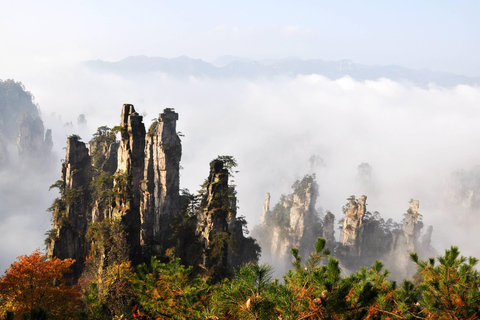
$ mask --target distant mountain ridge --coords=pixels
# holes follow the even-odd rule
[[[173,58],[138,56],[131,56],[116,62],[110,62],[99,60],[86,61],[85,64],[88,68],[97,72],[118,74],[124,76],[146,75],[156,73],[164,73],[170,76],[183,78],[191,76],[201,78],[223,79],[238,78],[248,79],[269,78],[281,76],[288,77],[294,77],[300,75],[318,74],[332,80],[338,79],[348,75],[357,81],[370,80],[376,80],[380,78],[386,78],[400,82],[407,81],[422,86],[426,86],[430,83],[448,87],[460,84],[473,85],[480,85],[480,77],[473,77],[423,69],[412,69],[396,65],[389,65],[385,66],[357,64],[350,60],[328,61],[317,59],[304,60],[297,58],[289,58],[281,60],[271,61],[265,60],[259,61],[228,56],[219,58],[212,63],[207,62],[200,59],[194,59],[184,56]]]

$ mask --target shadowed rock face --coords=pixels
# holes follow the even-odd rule
[[[0,120],[0,140],[2,144],[0,148],[0,169],[5,168],[10,165],[26,164],[26,168],[31,166],[35,166],[35,170],[45,170],[50,168],[52,154],[51,153],[52,145],[51,130],[47,130],[45,135],[44,123],[41,119],[39,111],[30,92],[26,91],[24,86],[19,82],[8,80],[4,81],[0,80],[0,111],[3,116]],[[12,146],[16,144],[18,151],[19,161],[9,161],[10,156],[16,158],[16,156],[8,154],[8,145]]]
[[[89,212],[88,195],[88,189],[91,177],[89,168],[91,161],[88,150],[84,142],[78,141],[78,137],[69,137],[67,143],[66,155],[65,160],[62,166],[62,182],[64,191],[62,198],[55,205],[52,216],[53,230],[56,230],[56,237],[50,239],[50,243],[48,247],[49,255],[57,257],[61,259],[71,258],[77,260],[72,267],[72,273],[73,277],[78,279],[82,272],[88,248],[85,237],[88,223],[87,213]]]
[[[20,157],[43,158],[45,152],[44,129],[43,123],[41,119],[30,114],[25,113],[22,117],[18,129],[17,144]]]
[[[216,270],[225,270],[239,267],[247,262],[258,261],[260,248],[254,239],[245,236],[243,232],[246,222],[243,217],[237,218],[237,201],[234,186],[229,185],[229,170],[224,167],[224,161],[216,159],[210,163],[210,171],[209,176],[205,183],[205,192],[203,195],[197,217],[197,227],[196,232],[204,246],[203,251],[203,267],[210,271],[213,265]],[[216,274],[213,274],[214,281],[220,280]]]
[[[323,223],[323,236],[326,240],[328,245],[332,247],[335,241],[335,229],[334,231],[335,225],[335,216],[329,211],[327,211],[324,218]]]
[[[202,200],[199,218],[199,224],[198,231],[206,241],[206,245],[208,246],[212,240],[214,235],[219,232],[228,232],[228,223],[227,219],[229,215],[230,205],[228,198],[229,191],[228,182],[228,170],[223,167],[223,162],[221,161],[215,160],[210,163],[210,173],[207,181],[206,192]]]
[[[363,222],[363,217],[366,213],[366,201],[367,197],[364,195],[357,200],[354,198],[350,199],[350,201],[346,209],[344,221],[342,229],[340,242],[344,245],[349,246],[354,246],[359,235],[361,231],[361,227]]]
[[[132,209],[139,209],[140,199],[140,183],[143,179],[145,154],[145,128],[142,121],[143,117],[136,112],[133,105],[129,104],[124,104],[122,110],[120,127],[122,128],[120,145],[118,151],[118,158],[117,173],[126,173],[131,177],[132,185]]]
[[[228,170],[224,168],[223,161],[215,160],[210,163],[210,172],[206,184],[206,191],[203,197],[199,211],[197,232],[205,244],[204,265],[208,269],[215,263],[219,263],[223,268],[227,268],[228,259],[227,261],[228,250],[223,250],[222,256],[216,258],[221,261],[213,261],[210,257],[211,245],[216,234],[223,233],[229,233],[228,222],[229,212],[231,208],[230,202],[228,198],[229,193],[228,178]]]

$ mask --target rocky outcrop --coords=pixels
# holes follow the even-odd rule
[[[71,136],[68,141],[67,154],[62,169],[62,180],[56,183],[62,193],[61,198],[57,199],[53,207],[53,229],[50,239],[49,251],[51,255],[66,258],[74,258],[79,261],[74,275],[78,276],[85,258],[85,236],[87,228],[97,222],[101,222],[108,218],[121,221],[122,227],[127,235],[127,246],[130,260],[135,264],[148,260],[153,255],[162,255],[167,247],[166,243],[169,237],[171,219],[179,210],[179,165],[181,154],[181,145],[175,126],[178,115],[171,109],[166,109],[160,116],[154,129],[147,135],[140,115],[136,113],[133,105],[125,104],[122,109],[120,126],[111,130],[107,127],[100,127],[89,144],[89,150],[78,136]],[[121,142],[116,141],[114,131],[120,132]]]
[[[180,209],[179,189],[180,163],[182,153],[181,142],[176,130],[176,122],[178,119],[178,114],[168,107],[161,113],[156,121],[152,124],[146,137],[144,168],[143,179],[141,183],[141,191],[140,216],[142,227],[142,232],[140,236],[141,245],[149,250],[153,250],[158,253],[165,249],[164,246],[170,237],[169,227],[174,215],[178,213]]]
[[[294,247],[299,247],[306,234],[307,229],[310,229],[311,218],[317,215],[315,207],[316,201],[318,194],[318,189],[317,185],[313,179],[304,179],[295,189],[292,200],[292,204],[290,208],[290,224],[291,242]]]
[[[143,179],[145,163],[145,127],[142,121],[143,117],[136,112],[133,105],[129,104],[124,104],[122,110],[120,128],[121,138],[120,145],[118,149],[118,158],[117,173],[122,174],[126,174],[131,177],[132,187],[131,191],[132,193],[133,208],[138,210],[140,203],[140,184]]]
[[[0,162],[0,168],[5,168],[9,162],[12,165],[22,164],[26,167],[35,166],[35,169],[42,168],[43,171],[51,162],[51,151],[52,145],[51,134],[48,130],[46,135],[39,111],[30,92],[26,91],[24,86],[19,82],[8,80],[4,81],[0,80],[0,111],[3,115],[0,120],[0,135],[2,138],[2,146],[0,152],[0,158],[4,160]],[[8,154],[9,146],[16,145],[20,162],[16,161],[8,161],[15,156]]]
[[[267,215],[270,210],[270,199],[271,197],[269,192],[266,193],[266,198],[264,204],[262,213],[260,217],[260,223],[261,225],[265,225],[267,217]]]
[[[107,131],[98,133],[96,137],[90,141],[88,145],[90,153],[92,157],[92,166],[100,172],[106,172],[111,175],[115,173],[117,169],[117,162],[119,143],[115,138],[114,134],[110,132],[110,130],[106,128]]]
[[[228,198],[229,189],[228,184],[228,170],[223,167],[223,161],[215,160],[210,163],[210,173],[206,183],[206,191],[202,200],[199,215],[199,222],[197,230],[205,241],[208,248],[215,234],[221,232],[228,232],[228,220],[230,205]]]
[[[237,202],[235,188],[228,183],[229,179],[229,171],[224,165],[224,160],[216,159],[210,163],[210,174],[203,186],[204,190],[197,216],[197,225],[196,232],[204,246],[203,259],[202,267],[212,274],[214,281],[219,280],[233,269],[251,261],[258,261],[260,248],[254,239],[245,236],[246,222],[243,217],[237,218]]]
[[[315,242],[316,238],[323,236],[322,223],[315,208],[318,195],[318,186],[315,180],[315,175],[306,175],[302,180],[298,180],[292,185],[293,193],[286,196],[282,195],[279,202],[270,211],[270,195],[268,192],[261,217],[262,224],[255,228],[253,232],[254,237],[258,240],[262,249],[262,256],[266,257],[276,264],[279,269],[288,269],[290,262],[289,260],[292,248],[297,246],[301,255],[308,255],[311,251],[311,244]]]
[[[202,199],[198,216],[198,221],[197,232],[205,245],[205,253],[203,256],[203,264],[206,269],[210,269],[216,264],[220,270],[228,270],[228,250],[224,250],[214,256],[213,248],[214,242],[222,242],[218,244],[224,248],[228,248],[228,237],[229,233],[228,222],[229,212],[230,208],[228,178],[228,170],[224,168],[223,161],[215,160],[210,163],[210,173],[205,185],[205,192]],[[215,239],[216,235],[219,238]]]
[[[417,222],[421,216],[418,211],[419,207],[419,201],[411,199],[409,203],[409,208],[404,215],[402,230],[403,230],[407,242],[409,254],[415,250],[415,244],[419,237],[420,229]]]
[[[24,113],[21,118],[18,128],[17,145],[20,160],[25,161],[29,163],[34,162],[41,164],[45,164],[50,158],[53,145],[51,131],[49,128],[45,134],[43,122],[38,116],[28,113]]]
[[[341,244],[345,246],[355,246],[357,239],[359,236],[363,222],[363,218],[366,213],[366,201],[367,197],[364,195],[357,199],[353,196],[349,198],[349,202],[344,211],[345,216],[341,233],[340,240]]]
[[[458,170],[452,173],[448,181],[445,186],[443,198],[443,205],[449,209],[453,209],[457,211],[461,211],[478,210],[480,207],[480,167],[477,166],[469,170]]]
[[[71,258],[77,260],[72,267],[74,277],[78,278],[82,272],[87,252],[86,235],[88,223],[89,199],[88,189],[90,182],[90,167],[91,161],[88,150],[85,144],[79,140],[78,136],[70,136],[68,140],[65,160],[62,166],[62,180],[57,182],[57,186],[63,196],[54,202],[52,217],[52,222],[53,226],[48,247],[49,256],[54,256],[62,259]]]
[[[335,216],[329,211],[327,211],[323,220],[323,238],[325,238],[327,242],[327,246],[328,245],[334,246],[333,245],[335,241],[335,229],[334,231],[335,225],[334,227],[335,221]]]

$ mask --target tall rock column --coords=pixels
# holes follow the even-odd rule
[[[342,229],[340,242],[346,246],[354,246],[358,237],[360,233],[363,221],[363,217],[366,213],[366,202],[367,196],[363,195],[357,200],[352,196],[345,210],[345,216],[343,225]]]
[[[225,235],[229,233],[228,227],[228,221],[231,204],[229,197],[228,174],[228,170],[224,168],[223,162],[219,160],[215,160],[210,163],[210,173],[206,185],[206,191],[203,197],[198,218],[199,220],[197,232],[204,241],[206,250],[204,257],[204,264],[205,268],[209,269],[215,264],[221,268],[226,270],[228,262],[227,257],[228,251],[223,249],[221,257],[216,257],[216,261],[211,257],[212,246],[215,236],[221,233]],[[228,246],[224,243],[224,249]]]
[[[90,180],[90,171],[91,161],[88,150],[84,142],[79,141],[77,136],[70,136],[68,140],[66,155],[65,160],[62,166],[62,179],[57,183],[62,185],[57,185],[63,196],[54,202],[52,219],[53,225],[52,231],[56,234],[51,234],[49,239],[48,250],[49,256],[57,257],[61,259],[72,258],[76,260],[72,267],[74,278],[78,279],[83,269],[85,258],[88,251],[85,238],[88,222],[87,217],[89,196],[88,191]]]
[[[316,213],[315,205],[318,194],[318,186],[311,176],[306,176],[306,178],[302,179],[299,186],[295,188],[292,201],[292,205],[290,209],[290,230],[292,237],[292,245],[295,247],[299,247],[311,222],[311,219]]]
[[[118,152],[118,158],[117,173],[126,173],[130,175],[132,184],[132,207],[138,209],[140,202],[140,183],[143,179],[144,168],[145,148],[145,128],[142,121],[143,117],[136,112],[133,105],[129,104],[124,104],[122,110],[120,128],[121,126],[121,140]]]
[[[407,241],[408,249],[408,253],[415,251],[415,244],[418,238],[420,231],[418,227],[416,228],[417,222],[421,216],[418,211],[419,209],[419,200],[410,200],[409,204],[409,208],[404,215],[404,217],[402,229],[405,235]]]
[[[162,252],[165,248],[166,243],[170,237],[170,224],[173,216],[178,213],[180,209],[179,188],[179,178],[180,162],[182,153],[181,142],[176,130],[176,122],[178,119],[178,114],[168,107],[159,116],[158,120],[152,124],[146,137],[144,178],[141,183],[141,190],[140,215],[142,227],[141,237],[140,241],[144,251],[152,251],[158,254]]]
[[[266,193],[266,198],[264,204],[262,213],[260,217],[260,223],[261,225],[265,225],[267,220],[267,214],[269,213],[270,209],[270,201],[271,197],[269,192]]]
[[[333,246],[335,241],[335,235],[334,237],[335,231],[334,229],[335,225],[335,216],[329,211],[327,211],[324,218],[323,223],[323,236],[326,240],[327,242],[327,246]]]
[[[118,149],[118,162],[114,188],[119,188],[127,185],[129,190],[119,190],[123,193],[124,191],[129,193],[129,200],[118,198],[115,210],[115,214],[123,219],[122,221],[126,227],[128,238],[127,242],[130,248],[130,258],[134,264],[141,262],[142,256],[140,242],[141,224],[139,211],[141,195],[140,185],[143,178],[144,170],[145,148],[145,128],[142,121],[143,117],[136,112],[133,105],[124,103],[122,111],[120,128],[121,136],[120,145]]]

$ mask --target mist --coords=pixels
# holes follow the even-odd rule
[[[146,128],[164,108],[174,108],[179,114],[177,129],[185,135],[182,139],[181,186],[195,192],[208,174],[210,161],[220,155],[233,155],[239,164],[235,179],[240,207],[238,214],[247,217],[250,231],[259,221],[266,192],[271,192],[273,204],[284,194],[290,193],[293,182],[311,171],[309,160],[312,155],[323,158],[323,163],[313,169],[320,187],[318,201],[321,211],[330,210],[338,220],[342,218],[342,207],[350,195],[363,195],[355,182],[358,164],[369,163],[373,169],[375,192],[368,194],[367,208],[400,222],[411,198],[420,200],[420,210],[425,224],[434,226],[432,245],[440,252],[452,245],[459,245],[463,255],[480,255],[474,241],[480,227],[475,225],[477,212],[464,213],[448,210],[442,205],[445,186],[452,171],[460,169],[468,170],[480,164],[480,105],[480,87],[461,85],[446,88],[432,84],[422,88],[408,82],[396,82],[383,78],[373,81],[357,81],[349,77],[333,80],[317,75],[255,80],[217,80],[193,78],[177,79],[160,73],[126,78],[112,74],[95,73],[84,66],[72,64],[18,78],[35,97],[41,111],[45,127],[52,129],[56,162],[51,175],[31,173],[26,175],[36,183],[24,185],[11,179],[8,173],[2,172],[1,188],[11,194],[2,193],[2,197],[10,199],[0,217],[0,270],[7,268],[17,255],[28,254],[38,247],[43,248],[44,233],[49,229],[50,214],[46,210],[57,195],[55,190],[48,191],[48,186],[60,178],[61,160],[64,156],[67,136],[76,132],[86,143],[100,125],[112,127],[119,124],[122,103],[131,103],[144,118]],[[77,117],[83,113],[88,121],[86,126],[77,125]]]

